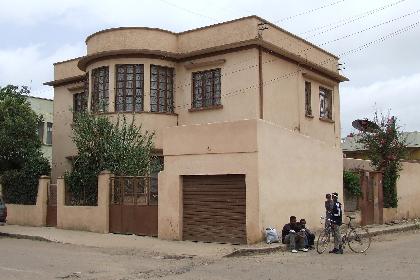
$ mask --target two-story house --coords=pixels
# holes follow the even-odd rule
[[[94,114],[102,114],[114,119],[119,114],[124,114],[146,129],[156,132],[155,149],[164,157],[164,169],[158,175],[158,236],[165,239],[217,241],[252,243],[262,239],[266,226],[282,227],[292,215],[307,219],[310,226],[317,226],[319,217],[323,212],[325,193],[342,192],[342,155],[340,145],[340,120],[339,83],[348,80],[337,71],[338,57],[256,16],[250,16],[231,21],[179,33],[153,28],[134,27],[107,29],[90,35],[86,40],[87,52],[85,56],[54,64],[54,81],[45,83],[54,87],[54,120],[52,176],[54,180],[71,167],[70,158],[78,154],[71,140],[72,107],[74,111],[87,110]]]

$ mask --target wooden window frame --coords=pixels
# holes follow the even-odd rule
[[[195,72],[192,73],[192,94],[191,98],[192,102],[190,111],[209,109],[222,108],[221,99],[221,68],[215,68],[207,70]],[[211,73],[212,77],[211,78],[212,80],[211,85],[210,98],[206,98],[206,74]],[[200,87],[201,91],[200,95],[201,99],[201,106],[197,106],[196,102],[198,102],[195,89]],[[201,86],[196,85],[196,81],[200,81],[196,76],[201,75]],[[215,81],[215,80],[217,78],[219,79],[218,86]],[[207,100],[211,100],[211,104],[207,105]],[[216,90],[216,86],[220,87],[218,91]],[[218,76],[214,75],[217,74]]]
[[[151,64],[150,67],[150,111],[157,113],[174,113],[174,68],[165,66]],[[163,82],[159,79],[161,75],[164,71],[165,81]],[[156,95],[156,104],[152,102],[154,96],[154,92]],[[156,81],[151,80],[156,75],[157,79]],[[159,95],[162,90],[164,92],[164,96]],[[156,74],[152,73],[155,67],[156,69]],[[156,88],[154,88],[153,83],[156,83]],[[161,88],[162,83],[165,85]]]
[[[312,83],[308,81],[305,81],[305,116],[308,117],[313,117],[312,113],[311,94],[311,89]]]
[[[92,70],[92,85],[91,108],[91,112],[96,113],[101,113],[108,112],[109,108],[109,66],[102,66]],[[102,84],[100,81],[101,75],[101,70],[103,69],[104,73]],[[102,91],[102,97],[100,92]]]
[[[333,100],[332,99],[333,93],[332,95],[332,90],[325,87],[319,87],[319,91],[320,109],[320,119],[332,121]],[[324,100],[326,99],[328,103],[326,106],[324,103],[324,112],[322,109],[322,100]],[[329,107],[329,111],[328,109]]]
[[[116,83],[115,88],[115,112],[129,112],[136,113],[144,111],[144,64],[117,64],[115,67],[115,79]],[[132,100],[131,109],[127,109],[129,102],[127,102],[131,96]],[[128,68],[130,67],[134,68],[132,73],[128,73]],[[133,79],[129,81],[128,76],[129,74],[133,75]],[[129,82],[133,83],[131,89],[127,86]],[[127,94],[130,89],[132,90],[132,95]],[[119,74],[123,75],[123,79],[120,80]],[[119,98],[123,97],[122,98],[122,102],[120,104]],[[119,71],[120,69],[124,71],[121,74]],[[138,66],[139,72],[136,71]],[[120,89],[122,94],[120,96]],[[123,85],[120,87],[120,83]]]

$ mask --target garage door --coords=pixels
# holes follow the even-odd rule
[[[246,243],[246,198],[245,175],[213,175],[211,176],[183,176],[183,239],[188,240],[218,242],[237,243]]]

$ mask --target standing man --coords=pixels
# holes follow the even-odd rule
[[[332,210],[334,202],[333,201],[331,198],[331,194],[326,194],[325,208],[326,212],[325,221],[325,228],[326,228],[330,225],[331,215]]]
[[[332,193],[333,205],[331,213],[331,225],[333,230],[334,240],[334,249],[328,253],[343,254],[342,243],[340,231],[340,227],[342,223],[342,205],[338,200],[338,193],[334,192],[336,193]]]

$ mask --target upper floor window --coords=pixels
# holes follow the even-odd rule
[[[51,145],[52,143],[52,133],[53,123],[47,122],[47,128],[46,143],[47,145]]]
[[[311,99],[311,82],[305,81],[305,115],[310,117],[312,116]]]
[[[322,118],[332,120],[332,91],[328,89],[321,87],[319,88],[320,92],[319,94],[320,104],[320,118]]]
[[[87,110],[88,101],[89,83],[89,74],[87,73],[84,80],[83,84],[84,84],[83,92],[77,93],[73,95],[73,113],[74,117],[77,113],[86,112]]]
[[[221,68],[215,69],[193,73],[193,96],[192,107],[200,109],[201,108],[209,108],[221,105]]]
[[[122,64],[120,65],[116,65],[116,73],[117,77],[115,104],[116,111],[121,112],[142,112],[144,107],[143,108],[144,98],[143,100],[144,92],[144,64]]]
[[[150,88],[150,98],[151,112],[167,112],[174,113],[173,98],[173,81],[174,69],[172,68],[154,65],[151,65]]]
[[[92,70],[92,88],[91,107],[91,111],[95,113],[96,112],[108,112],[109,96],[109,67],[105,66],[104,67],[100,67]]]

